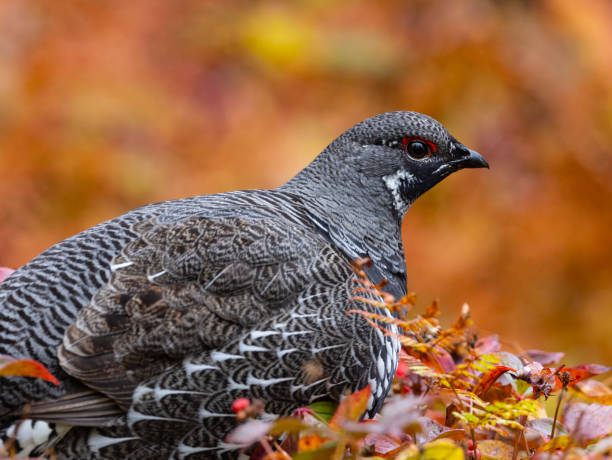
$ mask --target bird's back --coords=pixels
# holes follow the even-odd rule
[[[214,217],[280,218],[288,223],[309,226],[308,220],[296,197],[280,191],[249,190],[202,196],[147,205],[88,229],[51,247],[29,262],[0,284],[0,354],[37,359],[63,382],[59,387],[37,379],[15,378],[0,380],[0,417],[30,400],[37,400],[61,396],[70,388],[72,381],[60,368],[57,358],[57,350],[67,329],[74,321],[79,310],[89,302],[96,291],[107,282],[110,276],[112,259],[120,253],[123,247],[137,236],[131,227],[139,222],[156,217],[160,222],[171,223],[191,216]]]

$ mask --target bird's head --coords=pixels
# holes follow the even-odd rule
[[[450,135],[443,125],[431,117],[415,112],[398,111],[380,114],[356,124],[328,146],[343,164],[339,169],[351,169],[364,185],[383,184],[393,201],[393,206],[401,219],[410,206],[418,197],[450,174],[460,169],[488,167],[487,161],[478,153],[466,147]]]

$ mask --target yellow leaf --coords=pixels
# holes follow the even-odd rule
[[[298,452],[304,452],[314,450],[320,447],[328,441],[327,439],[315,434],[311,435],[307,435],[302,437],[298,440]]]
[[[595,380],[587,380],[576,383],[578,384],[569,388],[571,392],[588,401],[602,405],[612,405],[612,389],[603,383]]]
[[[502,460],[511,459],[513,455],[513,446],[498,440],[482,440],[477,442],[477,448],[480,452],[483,460],[487,459],[494,460]]]
[[[396,460],[464,460],[464,451],[460,446],[449,440],[445,439],[440,439],[429,443],[419,448],[415,446],[412,446],[402,451],[396,456]]]
[[[277,420],[269,431],[269,434],[276,436],[280,435],[286,432],[295,434],[300,432],[310,427],[298,419],[291,417],[285,417]]]

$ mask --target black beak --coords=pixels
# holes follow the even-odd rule
[[[466,147],[459,143],[455,144],[455,148],[461,156],[455,160],[449,161],[453,166],[458,169],[467,168],[489,168],[489,165],[485,158],[477,152]]]
[[[489,168],[489,164],[484,157],[474,150],[469,149],[469,156],[461,160],[461,167],[466,168]]]

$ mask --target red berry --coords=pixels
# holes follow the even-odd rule
[[[297,409],[296,409],[292,415],[296,417],[300,417],[301,418],[307,415],[312,415],[313,413],[313,411],[307,407],[301,407]]]
[[[250,406],[250,402],[249,399],[245,398],[237,398],[232,404],[232,410],[236,413],[238,413],[245,410]]]
[[[399,378],[400,378],[405,376],[407,372],[407,368],[406,364],[403,360],[399,360],[395,376]]]

